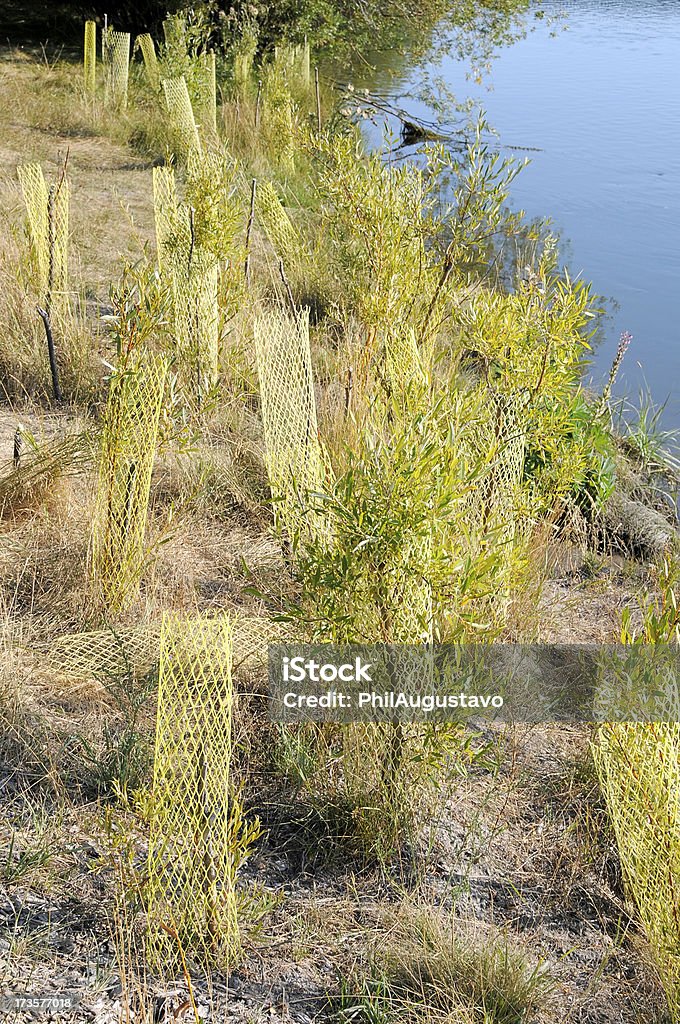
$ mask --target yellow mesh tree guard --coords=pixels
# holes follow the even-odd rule
[[[151,622],[130,628],[100,630],[59,636],[46,644],[34,644],[33,651],[47,661],[56,672],[75,679],[95,679],[104,684],[110,679],[119,678],[130,672],[137,676],[151,670],[158,661],[160,642],[160,624]]]
[[[192,211],[177,201],[174,171],[171,167],[154,168],[154,212],[159,266],[170,273],[172,284],[175,337],[184,374],[199,402],[212,387],[217,375],[219,347],[219,263],[213,255],[195,241],[192,223]],[[196,151],[192,151],[190,161],[196,158]]]
[[[195,66],[193,86],[194,103],[201,125],[208,134],[217,134],[217,100],[216,67],[215,53],[211,50],[203,53],[195,58]]]
[[[162,84],[169,116],[170,130],[174,145],[179,156],[186,158],[192,149],[201,150],[200,138],[194,115],[186,80],[182,77],[173,79],[163,79]]]
[[[287,273],[292,276],[300,276],[305,265],[304,248],[302,238],[287,213],[272,182],[258,182],[256,197],[256,214],[278,258],[282,260]]]
[[[262,122],[269,149],[275,161],[283,171],[290,173],[294,170],[295,154],[293,102],[284,79],[277,70],[273,69],[267,76],[262,95]]]
[[[596,767],[616,837],[623,875],[636,906],[654,955],[673,1020],[680,1021],[680,722],[675,722],[605,724],[599,727],[593,749]]]
[[[53,671],[76,680],[102,680],[119,676],[129,670],[139,675],[148,671],[159,662],[161,625],[160,621],[150,621],[133,627],[115,628],[62,635],[44,643],[33,643],[31,651],[49,665]],[[233,675],[266,669],[268,662],[268,644],[285,642],[290,633],[280,624],[261,617],[240,616],[232,620]]]
[[[92,579],[97,594],[108,611],[113,614],[122,611],[134,600],[146,562],[144,542],[151,478],[168,366],[164,358],[148,357],[144,361],[121,370],[112,378],[104,421],[92,541]]]
[[[479,446],[477,452],[488,463],[488,470],[483,481],[476,490],[475,495],[483,533],[492,525],[502,523],[510,539],[515,536],[517,525],[517,502],[519,485],[523,474],[525,446],[525,434],[520,415],[520,398],[486,389],[486,415],[480,419],[475,439]]]
[[[276,516],[293,541],[304,529],[317,527],[316,518],[308,515],[310,492],[321,491],[325,478],[324,458],[319,438],[309,337],[309,312],[305,309],[293,318],[279,309],[256,319],[254,326],[255,345],[266,450],[266,463]]]
[[[49,259],[48,204],[48,192],[41,165],[37,163],[18,165],[17,172],[27,212],[29,232],[38,278],[38,290],[42,297],[47,290]]]
[[[96,22],[89,20],[85,22],[84,37],[84,87],[86,96],[90,98],[94,97],[96,89]]]
[[[154,215],[158,264],[161,270],[167,265],[168,256],[167,248],[169,240],[172,236],[178,215],[178,208],[174,168],[166,166],[153,168],[153,183]]]
[[[413,386],[426,384],[426,375],[424,363],[416,338],[414,329],[410,327],[400,329],[388,329],[385,338],[385,372],[389,387],[393,393],[404,393]]]
[[[105,84],[105,97],[107,104],[119,108],[127,107],[130,53],[130,33],[118,32],[109,27],[102,35],[102,61],[104,66]]]
[[[180,259],[173,260],[172,271],[175,334],[180,357],[186,376],[199,403],[214,385],[217,375],[219,340],[219,320],[218,297],[219,274],[217,262],[208,254],[195,249],[189,265]]]
[[[277,66],[283,69],[286,78],[302,89],[309,88],[311,81],[311,64],[309,43],[306,39],[303,44],[281,44],[275,47],[275,62]]]
[[[68,180],[62,176],[58,183],[47,187],[40,163],[19,165],[17,171],[27,211],[29,230],[37,272],[37,282],[38,290],[48,309],[53,306],[63,310],[67,307],[68,289],[69,192]]]
[[[160,71],[154,42],[152,36],[148,33],[144,33],[137,36],[136,45],[141,51],[149,84],[154,91],[159,91],[160,87]]]
[[[474,418],[474,429],[470,431],[466,447],[471,466],[477,466],[478,478],[467,499],[469,540],[477,550],[492,550],[499,563],[495,591],[491,601],[487,603],[487,611],[498,624],[505,620],[510,609],[513,590],[525,556],[524,545],[533,525],[531,509],[527,507],[522,488],[526,437],[521,415],[524,399],[521,395],[507,395],[484,386],[478,390],[476,398],[482,403],[469,411]]]
[[[179,950],[186,958],[231,962],[240,949],[235,882],[234,802],[230,784],[232,712],[232,626],[228,617],[187,619],[167,613],[162,623],[152,813],[148,859],[148,913],[151,960],[161,964],[176,960]]]
[[[245,93],[249,86],[255,57],[257,50],[257,34],[252,24],[246,24],[243,29],[234,49],[233,64],[233,78],[236,91],[240,94]]]

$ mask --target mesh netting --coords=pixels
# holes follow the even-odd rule
[[[104,681],[131,672],[137,676],[146,673],[159,662],[161,623],[152,621],[134,627],[100,630],[64,635],[53,639],[48,643],[33,645],[32,652],[37,654],[57,672],[70,678]],[[235,677],[267,668],[268,644],[284,642],[289,634],[282,625],[263,618],[242,616],[234,619],[232,625],[233,673]]]
[[[185,77],[169,79],[163,79],[162,84],[169,116],[170,129],[174,144],[179,155],[186,158],[193,148],[200,151],[201,147],[200,139]]]
[[[407,328],[400,331],[388,330],[385,339],[385,372],[391,388],[393,392],[399,392],[408,388],[412,384],[425,381],[425,372],[421,355],[413,328]]]
[[[47,291],[49,260],[48,201],[48,192],[41,165],[37,162],[18,166],[17,171],[27,211],[29,231],[34,259],[38,274],[38,289],[42,296]]]
[[[38,644],[33,648],[34,652],[41,655],[58,673],[77,679],[94,679],[103,683],[129,675],[140,676],[151,670],[158,660],[160,640],[160,626],[154,622],[130,628],[101,630],[60,636],[43,645]]]
[[[212,50],[201,54],[195,60],[195,67],[193,85],[194,105],[201,124],[208,133],[217,134],[217,104],[216,63],[215,54]]]
[[[269,182],[258,182],[256,197],[256,210],[258,218],[277,256],[282,259],[287,272],[294,275],[299,274],[304,266],[304,249],[302,239],[281,202],[274,186]]]
[[[96,89],[96,23],[89,20],[85,22],[84,37],[84,86],[85,92],[88,97],[93,97]]]
[[[532,518],[522,511],[522,484],[525,450],[525,432],[521,421],[522,397],[504,394],[485,388],[479,392],[482,402],[469,437],[467,454],[472,465],[476,465],[479,477],[467,500],[470,537],[482,549],[493,550],[498,562],[498,572],[493,600],[494,613],[501,621],[510,609],[515,572],[522,557],[521,543],[532,526]]]
[[[481,403],[471,413],[474,418],[474,429],[469,431],[465,451],[472,466],[476,466],[478,480],[467,499],[470,529],[481,538],[494,535],[498,541],[504,542],[510,559],[521,524],[519,512],[521,482],[524,469],[525,435],[520,416],[522,405],[521,396],[506,395],[486,387],[481,387],[476,394]]]
[[[251,53],[238,53],[234,54],[233,73],[234,82],[238,92],[243,93],[248,86],[253,64],[253,57]]]
[[[150,357],[140,365],[120,372],[112,378],[104,421],[101,454],[92,539],[92,580],[104,605],[112,613],[122,610],[135,598],[139,581],[145,566],[144,540],[152,472],[167,371],[166,359]]]
[[[297,537],[303,528],[314,527],[315,517],[310,518],[308,512],[310,492],[321,491],[325,476],[323,454],[319,440],[309,338],[309,312],[305,309],[294,319],[278,309],[255,320],[254,333],[266,451],[266,463],[276,514],[291,539]]]
[[[680,1016],[680,722],[675,722],[605,724],[600,727],[593,748],[596,767],[615,832],[623,874],[637,908],[651,946],[674,1021]]]
[[[185,379],[189,381],[193,392],[199,401],[213,385],[217,374],[219,339],[219,266],[214,256],[195,242],[190,209],[177,201],[174,172],[171,167],[154,168],[154,212],[159,266],[169,271],[172,282],[175,336]]]
[[[63,175],[58,184],[47,187],[40,164],[32,163],[18,166],[17,171],[28,215],[29,232],[37,271],[37,282],[40,295],[45,296],[47,306],[66,307],[68,292],[69,187]]]
[[[149,33],[144,33],[137,36],[135,46],[140,49],[143,57],[146,73],[151,88],[157,92],[160,88],[160,71],[155,46],[153,39]]]
[[[186,619],[167,614],[162,623],[152,813],[148,860],[149,940],[152,958],[163,964],[176,959],[178,948],[195,956],[230,960],[240,947],[235,887],[234,820],[230,782],[233,688],[231,674],[232,652],[232,627],[228,617]]]
[[[50,186],[48,194],[48,303],[64,311],[68,300],[68,251],[69,229],[69,211],[70,195],[68,182],[63,178],[59,184]]]
[[[153,168],[153,183],[154,215],[158,264],[161,269],[165,267],[168,255],[167,250],[167,244],[173,233],[178,215],[178,209],[174,171],[172,167],[162,166]]]
[[[118,32],[109,27],[102,35],[102,58],[105,75],[105,94],[106,102],[116,107],[125,107],[127,103],[130,54],[130,33]]]
[[[282,170],[290,173],[294,169],[295,155],[294,126],[294,112],[293,103],[284,79],[276,68],[272,68],[266,79],[262,95],[262,123],[270,152]]]
[[[302,44],[280,44],[275,47],[275,60],[278,65],[283,68],[287,79],[302,88],[309,88],[311,81],[311,70],[310,47],[307,40]]]
[[[212,257],[195,249],[189,267],[181,260],[174,261],[172,270],[175,334],[186,377],[191,381],[192,390],[199,402],[210,390],[214,384],[217,374],[219,339],[218,287],[219,283],[218,265]]]

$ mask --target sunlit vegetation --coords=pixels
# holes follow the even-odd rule
[[[356,118],[318,72],[319,44],[346,45],[347,10],[320,0],[300,6],[264,5],[255,18],[238,6],[227,19],[209,4],[166,18],[161,35],[85,28],[83,64],[31,69],[31,120],[143,159],[143,201],[154,238],[141,238],[134,257],[102,252],[109,296],[67,252],[88,244],[82,218],[69,234],[67,203],[78,213],[79,155],[63,159],[54,185],[28,155],[18,168],[15,217],[0,259],[4,298],[0,324],[2,396],[14,427],[14,451],[0,478],[0,514],[7,539],[3,639],[10,675],[16,659],[34,658],[44,674],[95,687],[111,714],[96,741],[74,736],[44,772],[61,798],[75,787],[100,801],[98,870],[116,876],[118,955],[127,966],[147,954],[151,970],[183,976],[195,1016],[194,971],[233,972],[277,902],[243,870],[265,831],[263,774],[278,803],[297,808],[317,847],[401,882],[427,864],[428,846],[456,779],[493,771],[503,743],[461,726],[388,724],[278,727],[264,719],[260,692],[267,645],[272,640],[408,645],[547,640],[542,592],[558,545],[606,546],[608,507],[632,476],[639,507],[662,479],[670,486],[674,467],[641,428],[616,429],[609,393],[591,395],[582,384],[597,324],[597,299],[559,267],[554,238],[507,211],[513,181],[522,168],[487,145],[483,126],[455,150],[427,141],[418,163],[401,161],[389,140],[379,153],[367,153]],[[510,1024],[550,1003],[550,969],[495,927],[482,939],[458,934],[446,916],[414,913],[378,926],[391,933],[331,996],[330,1010],[337,1020],[430,1020]],[[628,888],[651,946],[674,1019],[678,1019],[677,918],[677,735],[665,726],[601,726],[592,745]],[[677,642],[678,614],[669,525],[660,595],[621,621],[624,642]],[[510,30],[517,4],[461,5],[461,26],[479,18],[498,35]],[[224,535],[236,523],[247,540],[230,551],[219,550]],[[5,878],[32,867],[9,850]],[[421,15],[433,25],[445,6],[433,1]],[[22,756],[38,771],[21,743],[27,726],[12,724]],[[150,696],[158,698],[154,758]],[[400,5],[386,4],[378,24],[401,12]],[[363,25],[351,45],[366,45]]]

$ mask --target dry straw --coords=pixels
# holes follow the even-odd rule
[[[97,595],[109,613],[115,614],[125,609],[136,597],[140,578],[147,561],[144,542],[152,471],[156,450],[158,430],[168,367],[165,358],[149,357],[133,367],[120,370],[112,378],[104,421],[92,543],[92,577]]]

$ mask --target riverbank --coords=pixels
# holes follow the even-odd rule
[[[3,643],[1,857],[0,978],[5,991],[79,992],[75,1021],[141,1020],[191,1014],[237,1020],[437,1020],[469,1024],[547,1021],[633,1022],[661,1019],[662,1000],[646,943],[625,898],[613,841],[590,759],[588,727],[481,728],[451,742],[433,829],[419,819],[379,863],[359,826],[371,804],[326,801],[334,775],[318,779],[256,711],[262,668],[235,673],[240,695],[234,719],[234,781],[249,816],[259,815],[264,833],[241,870],[244,954],[232,970],[156,972],[144,955],[148,812],[159,621],[170,610],[190,624],[201,615],[258,624],[299,611],[313,637],[375,639],[391,617],[394,643],[434,624],[420,608],[432,605],[443,637],[556,642],[616,642],[626,607],[639,629],[641,600],[655,590],[654,569],[598,540],[593,518],[616,491],[617,444],[609,431],[606,402],[584,398],[578,383],[591,318],[588,293],[567,285],[543,252],[514,296],[494,286],[492,245],[514,230],[502,207],[511,170],[474,157],[461,171],[457,211],[444,222],[435,198],[446,154],[433,155],[430,177],[357,154],[356,128],[321,91],[321,130],[312,73],[253,69],[241,83],[224,78],[216,141],[198,157],[181,153],[166,109],[138,67],[132,75],[127,113],[81,97],[81,68],[44,64],[18,54],[2,64],[0,183],[3,288],[2,361]],[[112,614],[93,579],[91,539],[101,468],[85,439],[106,424],[112,367],[136,370],[124,357],[140,352],[174,356],[148,498],[148,524],[132,601]],[[54,403],[16,167],[36,159],[56,183],[66,162],[71,204],[71,312],[56,337],[65,402]],[[272,457],[271,430],[284,422],[299,443],[289,405],[268,421],[258,347],[283,333],[309,307],[313,393],[280,370],[307,403],[305,433],[323,441],[324,535],[298,528],[321,514],[313,487],[292,499]],[[218,345],[212,380],[204,385],[176,308],[181,269],[200,251],[218,265]],[[153,173],[165,160],[174,145],[178,195],[187,198],[188,237],[178,213],[163,249],[154,226]],[[16,470],[12,448],[19,421],[27,439]],[[121,641],[113,676],[104,638]],[[248,229],[255,177],[255,217]]]

